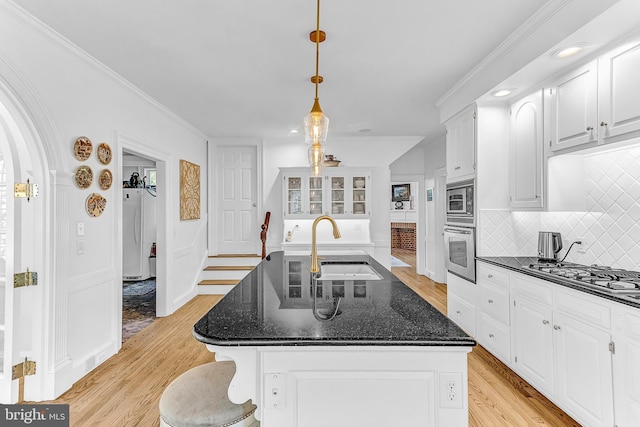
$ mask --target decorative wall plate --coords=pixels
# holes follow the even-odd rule
[[[87,166],[81,166],[76,169],[75,176],[75,180],[78,187],[84,189],[88,188],[91,184],[93,179],[93,174],[91,168]]]
[[[98,177],[98,183],[99,187],[103,190],[107,190],[111,187],[113,178],[111,173],[109,169],[103,169],[100,173]]]
[[[88,137],[82,136],[77,138],[74,144],[74,155],[77,160],[84,161],[88,159],[91,155],[93,148],[92,143]]]
[[[97,156],[100,163],[104,165],[108,165],[111,161],[112,157],[112,152],[110,146],[106,143],[101,143],[98,145],[97,152]]]
[[[107,201],[102,195],[95,193],[91,193],[88,197],[86,201],[86,209],[88,214],[92,217],[96,217],[100,216],[103,212],[106,206]]]

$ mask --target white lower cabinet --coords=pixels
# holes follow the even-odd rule
[[[640,310],[616,305],[613,315],[613,337],[615,345],[613,360],[615,407],[616,427],[638,426],[640,418]]]
[[[505,363],[511,363],[510,323],[509,290],[509,277],[507,273],[483,263],[478,263],[478,269],[477,280],[480,292],[480,309],[479,332],[477,338],[480,343]]]
[[[555,369],[557,380],[556,394],[558,405],[582,424],[588,426],[610,426],[614,425],[613,406],[613,386],[612,357],[609,347],[611,336],[609,331],[600,329],[559,312],[554,312],[553,325],[554,333]]]
[[[514,366],[516,371],[532,385],[547,396],[553,395],[554,390],[553,338],[552,319],[552,307],[539,300],[522,293],[518,293],[519,288],[515,286],[514,292],[513,328]]]
[[[478,308],[478,342],[486,348],[581,424],[585,426],[626,426],[617,419],[614,425],[613,377],[612,354],[611,312],[615,303],[578,291],[485,263],[478,262],[478,282],[480,290],[476,304]],[[628,391],[629,412],[633,414],[634,421],[640,419],[640,365],[640,335],[640,313],[637,318],[637,327],[632,345],[623,344],[625,355],[618,355],[620,365],[634,364],[636,378],[623,385]],[[621,327],[619,335],[624,336],[629,331]],[[509,317],[505,320],[505,311]]]
[[[476,337],[476,314],[475,301],[478,295],[477,286],[478,285],[447,272],[447,309],[448,317],[469,334]]]

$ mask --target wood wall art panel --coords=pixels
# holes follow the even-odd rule
[[[192,220],[200,218],[200,166],[189,162],[185,160],[180,160],[180,220]]]

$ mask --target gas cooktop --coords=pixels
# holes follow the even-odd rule
[[[640,272],[630,271],[603,266],[593,265],[589,266],[571,263],[539,262],[523,267],[538,272],[544,276],[550,276],[563,279],[564,281],[592,289],[600,293],[613,294],[619,296],[627,297],[640,302]]]

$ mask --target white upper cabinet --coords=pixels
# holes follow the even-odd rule
[[[467,108],[445,123],[447,132],[446,137],[446,156],[447,182],[455,182],[475,177],[476,155],[476,120],[477,114],[475,104]]]
[[[597,61],[593,61],[558,80],[552,88],[545,90],[545,95],[549,109],[550,146],[551,152],[597,141],[599,128],[597,98]]]
[[[512,105],[510,110],[511,118],[509,144],[509,151],[510,159],[509,163],[510,185],[509,205],[511,209],[543,208],[543,181],[544,173],[543,140],[543,110],[542,91],[539,91]]]
[[[640,36],[632,41],[606,54],[599,58],[599,124],[603,132],[601,132],[605,142],[618,140],[620,136],[635,133],[637,137],[640,133],[640,84]]]
[[[640,73],[640,36],[635,39],[601,56],[597,59],[555,81],[551,86],[544,91],[550,132],[549,139],[550,154],[565,150],[571,151],[622,140],[640,135],[640,82],[637,77]]]
[[[284,218],[311,218],[323,215],[330,215],[334,217],[346,217],[355,218],[368,217],[370,213],[370,172],[356,169],[342,168],[334,170],[330,169],[321,176],[313,177],[309,168],[281,168],[284,180],[283,190],[284,206]]]

